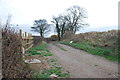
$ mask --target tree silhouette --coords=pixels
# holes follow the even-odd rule
[[[76,6],[73,6],[67,9],[67,19],[66,17],[67,21],[68,30],[74,32],[72,33],[76,33],[76,30],[77,32],[80,28],[86,26],[84,25],[88,25],[84,22],[84,18],[88,18],[87,17],[86,11],[82,8],[78,6],[74,5]]]
[[[50,30],[50,24],[48,24],[47,20],[43,19],[39,19],[41,20],[35,20],[33,26],[32,28],[31,26],[32,31],[37,32],[39,33],[41,37],[44,37],[44,34],[48,33]]]

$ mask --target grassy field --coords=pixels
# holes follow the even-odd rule
[[[118,61],[118,55],[113,53],[115,52],[114,49],[106,48],[104,48],[96,46],[91,46],[89,42],[85,41],[87,42],[81,42],[71,43],[68,41],[66,42],[61,42],[59,43],[67,45],[73,47],[74,47],[78,49],[80,49],[92,54],[102,56],[109,60],[116,61]]]

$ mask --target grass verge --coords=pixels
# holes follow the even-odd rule
[[[35,73],[34,71],[33,78],[50,78],[50,75],[53,74],[57,75],[57,76],[62,78],[63,77],[69,77],[69,75],[66,71],[66,73],[62,73],[61,70],[62,67],[55,67],[51,69],[44,69],[41,73],[37,71]]]
[[[30,55],[40,55],[41,57],[46,56],[52,56],[52,54],[47,50],[46,49],[47,44],[45,43],[41,44],[39,46],[35,47],[33,47],[27,51],[25,52],[30,53],[32,54]]]
[[[92,54],[102,56],[109,60],[116,61],[118,61],[118,55],[114,54],[114,50],[107,48],[103,48],[95,46],[92,46],[88,43],[90,42],[75,42],[77,43],[63,42],[62,41],[59,43],[63,44],[73,47],[78,48],[76,49],[80,49]],[[119,62],[120,62],[120,61],[119,60]]]
[[[42,72],[40,72],[37,70],[32,71],[32,77],[35,78],[50,78],[50,75],[53,74],[57,75],[58,77],[59,79],[59,77],[62,78],[69,77],[69,73],[66,72],[64,73],[61,71],[62,67],[58,67],[54,64],[49,65],[52,66],[50,69],[44,69],[40,71]],[[47,44],[45,43],[42,44],[36,47],[33,47],[26,52],[30,53],[32,53],[26,56],[39,55],[41,56],[39,57],[48,56],[52,56],[52,55],[47,49],[46,51]],[[52,58],[52,59],[49,60],[50,63],[55,63],[56,61],[56,60]]]

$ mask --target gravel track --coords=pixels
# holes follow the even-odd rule
[[[105,59],[105,58],[98,56],[90,54],[84,51],[73,48],[66,45],[61,44],[54,42],[50,43],[48,45],[48,49],[52,54],[53,52],[54,57],[56,58],[58,63],[67,71],[70,72],[70,77],[73,78],[117,78],[118,74],[117,76],[118,70],[118,64],[117,62],[113,62]]]

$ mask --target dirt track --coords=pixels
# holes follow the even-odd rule
[[[69,72],[70,72],[71,78],[115,78],[117,77],[118,69],[118,64],[116,62],[112,62],[105,59],[99,56],[97,56],[93,55],[81,50],[75,49],[71,47],[57,43],[49,43],[48,46],[48,50],[49,48],[50,52],[52,52],[54,56],[57,60],[57,61],[64,69],[65,70]]]

